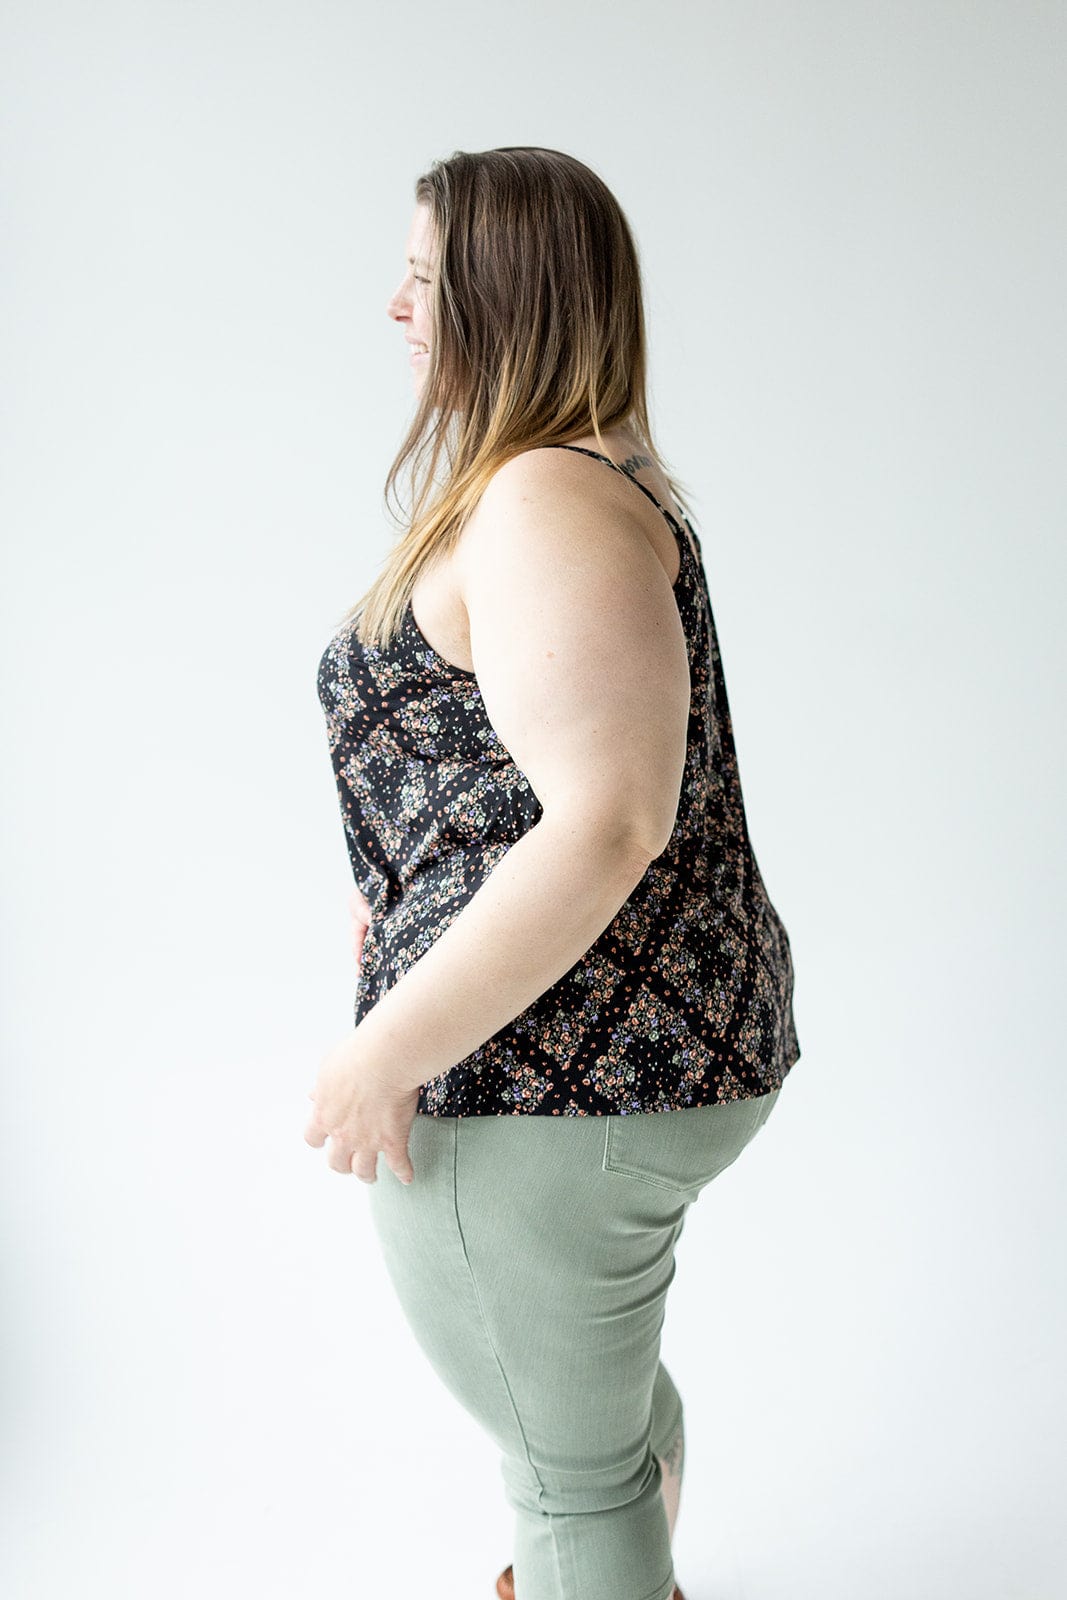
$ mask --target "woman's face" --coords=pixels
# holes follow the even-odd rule
[[[409,230],[405,251],[406,270],[403,279],[388,302],[387,315],[401,324],[410,348],[409,358],[416,389],[421,388],[430,359],[428,353],[433,341],[431,317],[431,280],[436,270],[431,212],[427,206],[421,203],[416,206]]]

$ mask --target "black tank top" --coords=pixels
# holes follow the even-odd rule
[[[634,475],[595,451],[564,445],[623,472],[663,512],[680,546],[680,571],[673,587],[689,653],[691,696],[685,768],[672,838],[602,934],[560,979],[476,1051],[419,1089],[417,1112],[443,1117],[504,1114],[591,1115],[659,1112],[759,1096],[778,1088],[800,1053],[793,1018],[793,969],[788,935],[766,892],[748,835],[724,679],[700,544]],[[350,622],[333,637],[321,658],[317,678],[353,874],[374,913],[364,941],[355,1006],[355,1023],[430,948],[513,844],[540,819],[543,807],[488,720],[475,674],[445,661],[424,639],[408,603],[401,626],[388,648],[361,645]]]

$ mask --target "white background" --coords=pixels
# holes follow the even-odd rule
[[[688,1404],[688,1468],[674,1552],[688,1600],[1050,1600],[1067,1590],[1064,1518],[1063,692],[1067,7],[1028,0],[542,6],[138,3],[7,0],[2,18],[3,898],[4,1593],[16,1600],[289,1600],[318,1595],[486,1597],[511,1553],[511,1520],[494,1451],[429,1369],[395,1304],[368,1221],[368,1191],[303,1142],[308,1093],[324,1050],[350,1028],[349,869],[314,678],[321,649],[389,547],[381,486],[414,404],[405,344],[384,309],[399,276],[417,173],[452,150],[535,143],[575,153],[604,176],[630,217],[646,274],[655,438],[693,495],[724,657],[749,820],[764,878],[793,941],[800,1058],[765,1133],[689,1214],[662,1349]]]

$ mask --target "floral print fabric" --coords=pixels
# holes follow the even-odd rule
[[[788,934],[768,897],[749,839],[719,648],[700,546],[687,516],[684,528],[633,475],[626,474],[665,515],[680,545],[681,565],[674,589],[688,650],[692,686],[685,767],[676,822],[669,842],[603,933],[562,978],[472,1054],[420,1087],[417,1110],[433,1116],[524,1114],[576,1116],[659,1112],[763,1095],[779,1087],[800,1053],[792,1011],[794,975]],[[361,645],[350,623],[333,637],[319,661],[317,679],[352,871],[374,914],[363,947],[355,1009],[355,1023],[433,944],[508,850],[542,815],[541,804],[489,721],[475,675],[443,660],[420,633],[409,604],[396,639],[385,650]],[[608,458],[577,446],[558,446],[589,455],[625,472]]]

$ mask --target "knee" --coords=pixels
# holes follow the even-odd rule
[[[513,1509],[541,1515],[598,1514],[622,1509],[660,1496],[662,1484],[661,1464],[647,1440],[640,1452],[619,1458],[595,1460],[581,1466],[564,1469],[557,1465],[504,1458],[503,1469],[506,1496]]]

